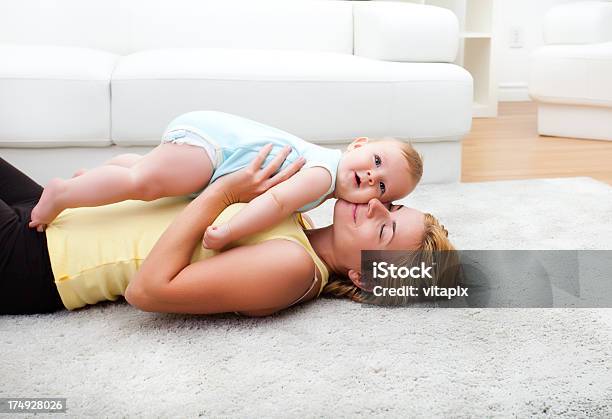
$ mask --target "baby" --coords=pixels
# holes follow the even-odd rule
[[[246,167],[266,144],[271,144],[272,148],[264,164],[280,153],[288,155],[279,171],[297,160],[305,161],[299,172],[254,199],[227,224],[207,228],[202,244],[209,249],[219,249],[231,242],[270,227],[295,211],[303,212],[313,209],[329,198],[340,198],[353,203],[366,203],[373,198],[388,202],[404,197],[414,189],[422,174],[422,160],[410,144],[393,139],[370,141],[365,137],[356,138],[345,152],[312,144],[279,129],[235,115],[214,111],[197,111],[180,115],[171,122],[163,135],[161,144],[146,155],[128,154],[119,155],[102,166],[88,171],[80,170],[70,180],[54,179],[46,186],[38,203],[31,213],[30,227],[42,231],[63,209],[87,206],[98,206],[130,199],[149,201],[163,197],[196,194],[219,177]]]

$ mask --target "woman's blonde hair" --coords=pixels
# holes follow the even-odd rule
[[[456,249],[448,238],[448,230],[432,215],[427,212],[424,216],[424,233],[419,247],[414,251],[401,252],[406,255],[393,262],[398,266],[415,266],[422,261],[428,266],[433,266],[434,274],[432,279],[393,279],[389,278],[381,281],[380,286],[391,288],[398,288],[402,286],[414,286],[420,289],[435,286],[443,288],[451,288],[458,285],[460,272],[459,261]],[[354,301],[365,303],[387,305],[401,305],[415,300],[415,297],[379,297],[356,286],[348,277],[335,273],[330,273],[330,279],[321,293],[340,298],[348,298]],[[419,291],[419,299],[423,299],[423,292]]]

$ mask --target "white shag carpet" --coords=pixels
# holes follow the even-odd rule
[[[170,315],[139,312],[122,301],[104,303],[75,312],[40,315],[0,317],[0,397],[67,397],[68,417],[404,417],[612,417],[612,309],[457,309],[367,307],[348,301],[323,298],[266,318],[247,319],[228,314],[209,316]],[[459,249],[612,249],[612,187],[588,178],[559,179],[420,186],[404,203],[435,214],[446,226]],[[332,202],[314,211],[313,217],[319,226],[331,219]]]

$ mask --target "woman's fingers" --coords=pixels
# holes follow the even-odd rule
[[[262,168],[262,174],[265,180],[268,178],[281,167],[284,162],[286,158],[291,152],[291,146],[286,146],[265,166],[267,167]]]
[[[254,159],[251,163],[249,167],[256,173],[261,167],[265,160],[267,156],[270,152],[272,148],[272,143],[268,143],[263,147],[262,148]]]
[[[284,169],[278,173],[268,180],[269,184],[267,186],[268,188],[273,186],[289,178],[302,168],[306,161],[304,157],[300,157]]]
[[[230,199],[230,201],[237,202],[248,202],[255,197],[266,191],[271,187],[290,177],[302,168],[305,162],[305,159],[298,159],[290,164],[284,169],[275,175],[293,149],[289,145],[280,150],[266,165],[266,159],[274,145],[270,143],[264,146],[257,154],[252,161],[246,168],[224,176],[219,180],[221,187],[225,189],[225,195],[234,194],[235,198]]]

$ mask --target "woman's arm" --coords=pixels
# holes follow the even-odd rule
[[[216,182],[210,185],[177,216],[159,239],[126,289],[125,296],[129,303],[149,294],[156,294],[180,274],[189,265],[195,248],[199,243],[206,229],[226,207],[235,202],[247,202],[276,184],[285,180],[299,170],[303,162],[295,161],[284,170],[270,177],[282,164],[288,153],[279,153],[264,169],[260,168],[272,147],[270,143],[261,150],[249,167],[222,177]]]
[[[313,260],[301,245],[287,240],[269,240],[254,245],[237,247],[187,266],[171,281],[156,292],[140,297],[127,297],[128,302],[143,311],[197,314],[211,314],[237,311],[247,315],[267,315],[288,307],[303,295],[311,287],[314,276],[315,266]]]
[[[285,181],[277,185],[254,199],[228,222],[222,225],[208,228],[205,233],[203,242],[204,246],[210,249],[220,249],[229,243],[273,226],[303,206],[319,198],[328,191],[332,180],[330,173],[324,167],[313,167],[308,169],[301,171]]]

